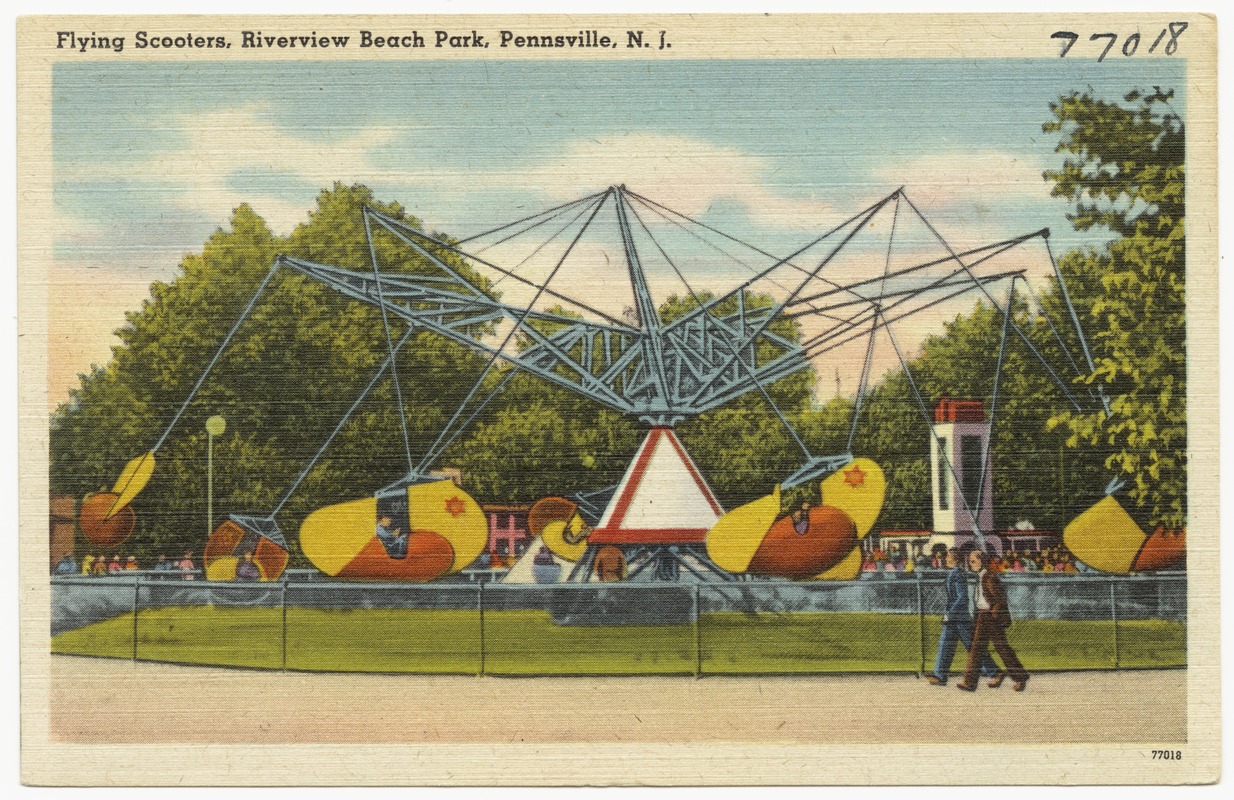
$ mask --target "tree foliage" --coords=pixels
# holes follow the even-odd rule
[[[227,419],[227,431],[215,444],[215,524],[228,512],[265,514],[272,510],[389,354],[379,310],[350,301],[299,274],[278,270],[158,452],[158,469],[137,503],[139,528],[131,544],[146,562],[155,553],[199,546],[207,531],[204,421],[216,413]],[[281,253],[360,270],[371,268],[360,210],[366,205],[417,228],[421,223],[396,204],[378,202],[366,187],[337,185],[320,193],[311,218],[286,237],[277,237],[248,205],[237,207],[227,229],[217,229],[200,252],[184,257],[176,280],[155,283],[142,307],[128,315],[108,366],[92,368],[51,420],[51,490],[77,496],[109,486],[129,459],[154,447]],[[283,509],[279,519],[284,530],[293,533],[308,510],[386,485],[408,471],[393,384],[387,372]],[[471,350],[428,334],[415,334],[397,360],[412,455],[422,454],[467,389],[456,376],[480,373],[480,359]],[[375,240],[385,270],[413,272],[431,268],[390,239]]]
[[[140,527],[127,547],[148,564],[156,553],[199,549],[207,531],[204,420],[219,413],[227,420],[227,432],[215,441],[214,525],[228,513],[268,514],[279,502],[389,355],[380,311],[349,300],[291,270],[278,270],[159,449],[155,476],[136,502]],[[51,429],[51,490],[76,496],[109,487],[127,460],[154,447],[281,254],[360,271],[372,269],[361,209],[365,205],[416,228],[421,223],[398,204],[378,201],[367,187],[337,185],[320,193],[308,220],[286,237],[277,236],[247,204],[236,208],[227,227],[214,231],[200,252],[185,256],[174,281],[153,283],[149,299],[127,317],[109,365],[93,367],[53,417]],[[529,502],[547,494],[598,489],[618,483],[644,433],[641,423],[535,377],[498,368],[487,375],[464,412],[467,416],[504,378],[511,380],[449,446],[438,464],[461,467],[468,489],[482,502]],[[395,386],[388,372],[344,425],[277,516],[300,564],[294,534],[305,515],[317,507],[369,493],[402,477],[408,469]],[[779,449],[792,449],[786,435],[760,398],[708,414],[683,435],[698,449],[721,498],[745,498],[756,484],[770,486],[787,463]],[[433,334],[416,333],[400,353],[397,362],[412,464],[426,454],[482,373],[488,358]],[[431,266],[377,227],[373,242],[383,269],[417,273]],[[808,407],[811,378],[795,374],[768,387],[774,399],[790,412]],[[438,254],[483,290],[496,293],[455,255]],[[686,309],[684,302],[673,297],[660,309],[665,322]],[[793,323],[777,319],[774,330],[795,337]],[[406,330],[394,320],[395,339]]]
[[[1135,512],[1145,526],[1184,527],[1186,516],[1186,328],[1185,324],[1184,127],[1168,105],[1173,93],[1157,89],[1151,94],[1130,92],[1121,104],[1074,92],[1050,106],[1054,119],[1042,127],[1061,136],[1057,151],[1066,155],[1061,169],[1045,172],[1054,194],[1073,203],[1069,219],[1078,230],[1107,229],[1113,238],[1106,246],[1069,252],[1058,262],[1067,293],[1056,281],[1039,293],[1040,309],[1016,302],[1012,318],[1055,371],[1073,361],[1082,375],[1065,393],[1016,336],[1010,338],[1000,376],[997,415],[993,433],[996,527],[1029,518],[1038,528],[1059,529],[1098,498],[1112,475],[1126,479]],[[865,402],[862,415],[876,424],[859,426],[853,449],[883,462],[889,470],[888,499],[880,525],[891,527],[929,527],[928,433],[920,407],[945,396],[983,399],[990,408],[1003,314],[984,301],[925,341],[906,372],[896,372],[876,384]],[[1068,299],[1091,349],[1093,368],[1089,368],[1073,326]],[[1109,401],[1108,414],[1100,400],[1102,392]]]
[[[1042,129],[1062,135],[1057,151],[1066,154],[1062,168],[1044,174],[1054,185],[1052,193],[1073,203],[1070,219],[1079,231],[1101,226],[1115,237],[1104,250],[1086,249],[1067,253],[1059,266],[1079,284],[1101,287],[1083,303],[1093,335],[1095,367],[1085,381],[1104,390],[1110,407],[1089,413],[1061,412],[1052,421],[1070,432],[1068,443],[1073,447],[1108,446],[1107,468],[1129,483],[1129,494],[1146,522],[1176,528],[1186,525],[1186,479],[1185,146],[1184,125],[1168,104],[1174,92],[1156,89],[1151,95],[1133,91],[1120,103],[1099,100],[1086,93],[1072,93],[1050,106],[1054,116]]]
[[[1055,195],[1072,203],[1071,221],[1078,230],[1108,229],[1110,244],[1068,253],[1058,262],[1094,362],[1070,391],[1083,398],[1105,393],[1110,411],[1095,402],[1076,409],[1019,340],[1009,341],[999,378],[994,476],[999,526],[1030,518],[1037,527],[1057,529],[1096,498],[1111,472],[1125,478],[1141,521],[1181,528],[1186,513],[1184,127],[1168,105],[1172,93],[1159,91],[1110,103],[1079,92],[1059,99],[1044,130],[1059,134],[1063,166],[1046,174]],[[204,421],[216,413],[228,419],[227,433],[215,443],[215,524],[228,512],[269,513],[389,354],[379,310],[351,301],[293,272],[278,272],[160,449],[155,477],[140,497],[133,550],[147,563],[153,554],[200,546],[207,531]],[[413,227],[422,225],[400,205],[378,201],[366,187],[337,185],[321,192],[307,221],[281,238],[246,204],[195,253],[184,257],[176,280],[152,283],[150,297],[126,319],[109,365],[92,367],[51,421],[51,489],[76,496],[107,487],[128,460],[155,446],[280,253],[361,271],[372,267],[360,208],[366,205]],[[788,375],[767,387],[767,394],[816,455],[851,451],[880,461],[888,475],[888,497],[879,528],[930,527],[929,413],[940,397],[972,397],[992,405],[1003,316],[984,301],[924,342],[905,371],[887,374],[864,396],[852,442],[853,398],[813,403],[814,370]],[[479,398],[508,378],[507,385],[447,449],[441,463],[462,467],[469,490],[482,502],[528,502],[544,495],[602,488],[617,483],[643,436],[642,424],[560,387],[501,366],[483,379]],[[683,441],[727,508],[760,496],[802,464],[804,455],[760,391],[678,425]],[[317,507],[368,493],[401,477],[409,468],[393,379],[388,375],[373,389],[283,508],[278,520],[292,540],[303,516]],[[463,401],[488,360],[469,348],[418,332],[396,359],[411,462],[419,461]],[[1066,298],[1057,284],[1043,292],[1039,309],[1017,301],[1012,316],[1034,346],[1058,364],[1081,348],[1070,326]],[[372,240],[384,269],[417,273],[430,265],[380,230]],[[659,310],[667,323],[712,297],[670,297]],[[495,296],[493,289],[452,253],[439,254],[477,286]],[[792,341],[801,335],[795,322],[777,318],[769,329]],[[748,308],[772,301],[751,294]]]

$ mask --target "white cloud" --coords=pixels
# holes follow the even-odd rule
[[[551,161],[505,176],[524,185],[541,186],[555,200],[565,200],[600,190],[605,186],[625,184],[629,189],[690,216],[700,215],[717,203],[741,202],[755,222],[776,227],[809,229],[819,227],[820,219],[834,215],[832,207],[818,200],[797,198],[778,190],[788,184],[775,184],[773,166],[761,158],[690,137],[642,132],[634,132],[597,139],[576,140]]]
[[[260,103],[174,117],[169,126],[184,132],[185,146],[133,163],[108,163],[74,170],[78,178],[102,180],[133,177],[165,186],[173,204],[214,219],[225,220],[235,206],[247,201],[276,231],[286,232],[304,219],[311,197],[299,202],[263,197],[230,185],[237,175],[268,175],[321,188],[340,181],[392,187],[451,189],[479,185],[491,188],[541,189],[550,202],[568,200],[620,184],[683,213],[699,216],[718,203],[740,203],[756,223],[784,229],[813,230],[835,215],[835,208],[817,199],[794,196],[792,178],[777,179],[773,165],[765,159],[690,137],[642,132],[572,141],[556,156],[536,164],[514,164],[510,169],[432,170],[408,165],[397,170],[375,167],[371,158],[374,149],[399,142],[406,129],[387,126],[364,127],[329,144],[274,124]]]
[[[368,179],[373,173],[368,156],[374,148],[392,142],[399,130],[386,127],[369,127],[331,143],[320,142],[274,124],[264,113],[263,105],[254,104],[175,116],[168,125],[183,132],[184,147],[158,153],[138,163],[111,163],[75,170],[75,176],[98,179],[131,178],[167,186],[175,205],[223,221],[241,202],[249,202],[275,230],[286,232],[305,218],[311,198],[296,202],[257,196],[229,185],[236,175],[265,174],[325,187],[337,180],[352,182]]]
[[[978,212],[989,209],[991,205],[1015,198],[1048,199],[1050,188],[1041,176],[1045,165],[1001,151],[985,150],[972,152],[957,151],[933,153],[882,167],[876,174],[876,178],[892,186],[904,185],[906,194],[918,204],[941,209],[963,206]]]
[[[248,202],[277,231],[286,232],[305,219],[313,197],[296,202],[256,195],[229,185],[237,174],[269,174],[326,187],[336,180],[358,181],[370,174],[368,156],[372,149],[393,140],[396,130],[370,127],[331,144],[316,142],[272,124],[258,104],[196,114],[179,114],[169,126],[184,132],[184,146],[137,162],[112,160],[73,168],[74,180],[135,180],[145,193],[168,197],[166,203],[197,216],[224,222],[239,203]],[[57,244],[67,249],[57,260],[49,281],[52,296],[49,344],[49,400],[52,406],[66,398],[68,388],[76,384],[76,375],[92,362],[107,363],[116,340],[111,333],[124,322],[124,312],[137,307],[148,294],[150,278],[171,278],[180,253],[193,248],[191,243],[168,241],[165,247],[137,246],[121,217],[86,218],[64,210],[57,212]],[[91,314],[79,314],[82,297],[91,297]]]

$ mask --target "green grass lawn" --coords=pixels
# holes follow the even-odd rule
[[[544,611],[485,611],[482,631],[480,613],[468,610],[288,608],[285,664],[281,608],[168,607],[143,610],[138,616],[136,653],[139,659],[178,663],[318,671],[526,674],[692,674],[701,666],[702,673],[915,672],[932,666],[942,620],[927,616],[923,633],[917,616],[864,613],[704,614],[697,630],[691,625],[561,626]],[[1114,624],[1109,621],[1018,620],[1008,637],[1029,670],[1114,668]],[[1118,623],[1118,667],[1177,667],[1186,665],[1185,625],[1153,620]],[[60,634],[52,639],[53,653],[129,658],[133,657],[133,617],[125,615]],[[961,648],[952,669],[962,670],[964,654]]]
[[[734,612],[704,614],[700,628],[704,671],[737,674],[760,673],[918,671],[920,663],[920,645],[919,618],[915,615],[899,615],[840,612],[748,615]]]
[[[480,620],[478,612],[469,610],[333,609],[289,608],[287,612],[287,668],[292,669],[318,671],[448,673],[475,673],[480,671]]]
[[[704,615],[701,630],[704,673],[882,672],[932,670],[942,626],[941,616],[926,616],[924,634],[918,616],[862,613],[815,613],[748,616],[734,613]],[[1112,621],[1016,620],[1007,638],[1029,671],[1115,668]],[[1177,667],[1186,665],[1185,625],[1153,620],[1119,622],[1118,667]],[[951,668],[962,673],[968,655],[960,646]]]
[[[498,674],[693,674],[696,664],[694,627],[687,624],[670,625],[568,626],[554,624],[548,611],[517,611],[485,612],[485,671]]]

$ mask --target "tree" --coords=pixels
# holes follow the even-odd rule
[[[136,503],[140,527],[127,547],[147,564],[156,553],[198,549],[206,533],[205,420],[216,413],[227,418],[227,433],[215,443],[215,524],[227,513],[268,514],[281,499],[389,354],[380,310],[350,300],[291,270],[278,270],[158,451],[158,469]],[[359,271],[372,269],[361,208],[368,207],[418,229],[421,224],[399,204],[380,202],[367,187],[337,184],[320,193],[308,220],[286,237],[276,236],[248,204],[236,208],[227,227],[215,230],[200,252],[186,256],[174,281],[152,284],[150,297],[126,319],[109,365],[93,367],[51,419],[51,490],[77,496],[109,486],[129,459],[155,446],[281,254]],[[618,483],[642,437],[642,426],[635,420],[543,380],[519,373],[447,450],[440,463],[458,466],[478,500],[528,502],[546,494],[596,489]],[[402,478],[409,467],[393,379],[388,373],[370,392],[277,516],[292,545],[293,565],[303,565],[293,534],[306,514],[319,507],[360,496]],[[484,370],[487,356],[428,332],[414,334],[396,361],[412,463],[419,464]],[[770,486],[783,470],[787,437],[759,396],[711,413],[693,433],[722,497],[744,497],[757,473]],[[414,273],[436,269],[379,226],[373,226],[373,244],[383,270]],[[794,375],[776,382],[768,390],[789,414],[808,407],[810,378]],[[455,254],[436,253],[475,286],[495,297],[492,286]],[[467,413],[507,375],[499,368],[486,376]],[[781,335],[796,336],[793,322],[779,319],[772,326]],[[660,312],[667,322],[682,303],[671,299]],[[407,330],[397,319],[391,323],[396,339]]]
[[[269,513],[389,354],[379,310],[350,301],[297,273],[278,271],[158,452],[158,469],[137,503],[140,528],[130,544],[144,562],[157,552],[200,546],[206,527],[205,418],[220,413],[228,420],[227,433],[216,444],[215,509],[222,512]],[[366,187],[337,185],[320,193],[310,219],[287,237],[277,237],[247,204],[235,209],[228,228],[215,230],[200,253],[184,257],[176,280],[152,284],[150,297],[128,317],[107,367],[94,367],[51,420],[51,490],[78,496],[111,484],[127,460],[154,446],[281,253],[360,270],[372,268],[360,210],[366,205],[416,228],[421,223],[396,204],[378,202]],[[394,389],[389,374],[374,389],[278,517],[289,534],[311,509],[356,496],[396,480],[408,471]],[[416,334],[397,360],[413,458],[423,452],[468,388],[457,376],[480,373],[481,358],[469,349],[428,334]],[[374,238],[384,270],[413,272],[433,269],[422,257],[411,255],[388,236]],[[488,287],[477,275],[468,276],[478,287]]]
[[[1084,380],[1104,391],[1110,406],[1091,413],[1059,412],[1051,422],[1068,430],[1070,447],[1099,446],[1111,448],[1105,466],[1129,483],[1128,493],[1144,522],[1178,528],[1186,525],[1186,489],[1185,144],[1184,125],[1168,104],[1173,93],[1156,87],[1152,95],[1133,90],[1120,104],[1100,100],[1087,93],[1073,93],[1050,105],[1054,117],[1042,130],[1062,134],[1056,150],[1066,155],[1062,168],[1043,173],[1054,185],[1052,193],[1074,204],[1069,217],[1078,231],[1105,227],[1114,237],[1103,251],[1091,248],[1067,253],[1059,267],[1069,284],[1101,287],[1076,299],[1092,334],[1094,368]]]

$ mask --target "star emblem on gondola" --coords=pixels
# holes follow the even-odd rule
[[[854,465],[849,469],[844,471],[844,483],[855,488],[864,485],[865,477],[867,473],[861,470],[858,465]]]
[[[445,509],[451,516],[456,517],[466,512],[466,507],[464,501],[456,495],[445,501]]]

